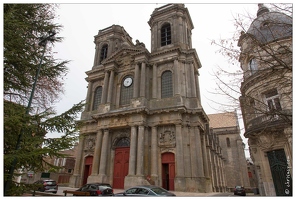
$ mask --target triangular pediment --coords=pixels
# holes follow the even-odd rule
[[[136,55],[140,54],[147,51],[146,50],[145,48],[137,48],[129,47],[127,48],[123,48],[115,52],[110,56],[103,61],[102,64],[105,65],[109,63],[114,62],[119,66],[124,66],[129,65],[135,61],[135,59]]]

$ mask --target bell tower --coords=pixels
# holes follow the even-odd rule
[[[169,48],[178,46],[182,49],[188,49],[192,48],[191,32],[194,27],[188,10],[183,4],[167,4],[154,10],[148,23],[151,28],[151,53],[161,50]]]

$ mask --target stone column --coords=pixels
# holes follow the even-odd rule
[[[107,103],[111,103],[113,94],[113,90],[114,78],[114,70],[111,70],[110,78],[109,82],[108,91]]]
[[[186,191],[186,184],[184,174],[184,156],[183,149],[182,130],[182,126],[181,124],[177,124],[176,126],[175,124],[176,130],[176,170],[175,185],[175,189],[181,191]]]
[[[157,98],[157,67],[155,63],[153,66],[153,70],[152,85],[152,98],[155,99]]]
[[[191,72],[190,77],[191,75],[191,83],[192,89],[191,87],[192,91],[191,90],[192,97],[196,97],[197,96],[196,93],[196,85],[195,81],[196,83],[195,78],[194,67],[193,63],[188,64],[190,65]]]
[[[195,76],[196,90],[196,95],[198,99],[199,105],[200,107],[201,103],[200,88],[199,87],[199,76],[198,71]]]
[[[175,95],[180,95],[180,85],[179,70],[179,62],[178,60],[174,60],[174,80],[175,78],[174,82],[175,90],[174,88],[175,92]]]
[[[146,90],[145,85],[146,87],[146,63],[144,62],[142,62],[141,67],[141,74],[140,89],[140,97],[145,97]]]
[[[158,175],[157,171],[158,159],[157,148],[158,144],[157,131],[157,127],[155,126],[152,127],[151,142],[151,176],[153,177],[157,177]]]
[[[191,127],[191,128],[187,130],[189,130],[190,137],[189,138],[190,149],[191,171],[191,176],[195,178],[196,176],[197,178],[198,170],[200,170],[197,161],[197,156],[198,156],[196,148],[197,148],[196,135],[196,127]]]
[[[133,98],[138,98],[139,96],[139,75],[140,77],[139,72],[139,66],[136,62],[135,67],[135,72],[134,83],[133,88],[134,86],[133,94]]]
[[[108,145],[109,135],[109,130],[107,129],[105,129],[104,132],[102,144],[101,158],[100,161],[99,173],[101,176],[105,176],[106,174],[107,158]]]
[[[88,90],[86,100],[86,104],[87,102],[85,110],[87,111],[91,111],[93,103],[94,103],[92,100],[93,92],[92,90],[93,84],[90,80],[88,83]]]
[[[209,177],[208,158],[206,146],[206,135],[204,134],[202,135],[201,136],[202,146],[203,158],[204,168],[204,172],[206,177]]]
[[[101,99],[102,104],[105,104],[107,99],[108,87],[109,78],[109,74],[108,71],[105,72],[104,83],[102,95],[102,101]]]
[[[95,54],[93,66],[94,64],[94,66],[98,65],[99,61],[98,60],[99,49],[99,45],[96,45],[95,50]]]
[[[81,176],[83,172],[81,171],[81,167],[84,163],[83,162],[83,157],[84,139],[85,139],[83,135],[81,134],[79,138],[79,142],[78,146],[76,160],[73,175],[71,176],[69,186],[74,188],[75,187],[80,187],[81,183]]]
[[[137,152],[137,170],[136,175],[142,176],[143,174],[143,170],[144,164],[143,166],[144,156],[144,133],[145,127],[143,126],[139,126],[138,129],[138,141],[137,145],[138,143]]]
[[[204,177],[204,166],[203,161],[202,146],[201,142],[200,131],[198,127],[195,127],[196,140],[196,144],[197,158],[196,156],[197,160],[197,165],[198,169],[197,174],[198,177]]]
[[[176,156],[177,160],[176,167],[176,175],[180,177],[183,177],[184,175],[184,167],[183,163],[184,159],[183,150],[182,133],[182,125],[178,125],[180,124],[176,125]]]
[[[136,155],[137,151],[136,153],[137,141],[137,131],[136,126],[132,126],[131,129],[131,135],[130,150],[129,167],[129,175],[135,175],[136,159]]]
[[[98,174],[100,158],[101,154],[102,140],[102,138],[103,134],[101,129],[99,130],[98,130],[96,138],[96,144],[93,158],[94,160],[93,159],[92,171],[92,175],[96,175]]]

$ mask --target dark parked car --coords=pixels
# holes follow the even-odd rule
[[[120,193],[116,193],[115,196],[152,196],[176,196],[176,195],[164,189],[164,188],[152,185],[144,185],[142,186],[136,186],[128,189],[124,192]]]
[[[77,190],[78,191],[86,192],[90,192],[90,196],[113,196],[113,189],[110,184],[106,183],[89,183],[82,186],[82,187]]]
[[[38,186],[37,190],[43,192],[48,192],[57,193],[58,189],[58,183],[57,185],[56,181],[49,179],[45,180],[39,180],[33,183],[34,184],[38,185]]]
[[[235,186],[234,191],[234,195],[237,195],[246,196],[246,192],[243,186]]]

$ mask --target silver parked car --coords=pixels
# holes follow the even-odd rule
[[[46,192],[57,193],[58,189],[58,185],[55,180],[47,179],[45,180],[39,180],[33,183],[33,184],[37,185],[38,189],[37,190],[42,192]]]
[[[151,196],[149,197],[158,196],[176,196],[176,195],[168,191],[161,187],[152,185],[144,185],[142,186],[137,186],[130,188],[125,191],[120,193],[117,193],[113,196]]]

